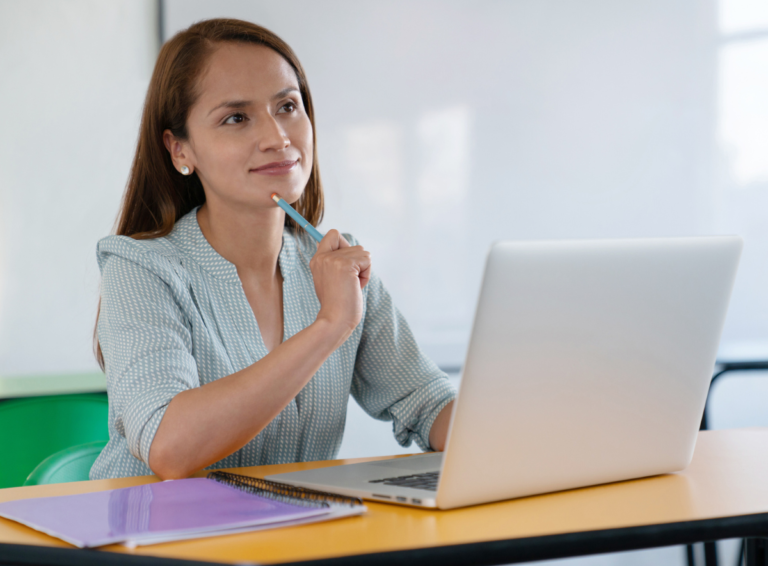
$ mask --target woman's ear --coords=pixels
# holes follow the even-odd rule
[[[193,166],[188,151],[187,144],[176,138],[170,130],[166,129],[163,133],[163,142],[170,155],[175,168],[184,175],[189,175],[193,170]]]

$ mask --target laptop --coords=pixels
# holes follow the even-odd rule
[[[384,502],[447,509],[679,471],[687,467],[693,453],[742,246],[741,238],[730,236],[684,238],[517,242],[494,243],[488,255],[461,382],[444,453],[434,453],[267,476],[270,480]]]

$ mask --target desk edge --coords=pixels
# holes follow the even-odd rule
[[[296,566],[375,566],[392,564],[421,566],[425,563],[439,563],[461,565],[506,564],[653,548],[732,538],[758,537],[768,534],[768,513],[689,521],[521,538],[373,553],[277,564]],[[55,564],[59,566],[99,566],[106,564],[117,566],[207,566],[218,563],[60,547],[49,547],[0,543],[0,565],[15,565],[22,566],[46,564]]]

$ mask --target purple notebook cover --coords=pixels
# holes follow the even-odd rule
[[[0,503],[0,516],[16,521],[80,547],[90,547],[163,535],[215,532],[223,529],[271,524],[322,515],[330,512],[330,508],[314,508],[297,506],[257,496],[207,478],[195,478],[155,483],[113,490],[74,495],[19,500]]]

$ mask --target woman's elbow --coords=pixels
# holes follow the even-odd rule
[[[171,447],[162,442],[157,442],[156,438],[150,448],[149,460],[148,464],[153,473],[162,480],[181,479],[189,477],[195,470],[183,465],[181,460]]]

